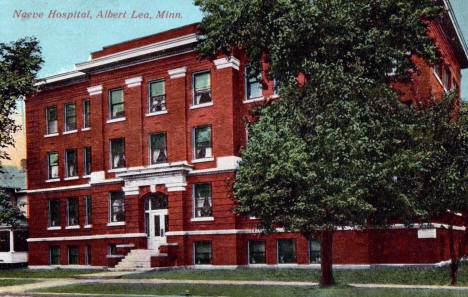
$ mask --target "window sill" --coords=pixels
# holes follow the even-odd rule
[[[106,224],[108,225],[106,226],[124,226],[125,224],[125,222],[111,222]]]
[[[258,218],[254,216],[249,216],[248,219],[251,220],[257,220]]]
[[[207,158],[198,159],[194,159],[190,162],[194,163],[198,163],[207,162],[214,161],[214,157],[205,157]]]
[[[123,172],[127,171],[127,168],[125,167],[121,168],[119,168],[111,169],[106,172],[110,173],[114,173]]]
[[[112,123],[124,121],[127,119],[124,117],[123,117],[122,118],[110,119],[105,122],[108,123]]]
[[[243,100],[243,103],[246,104],[254,102],[264,101],[266,99],[263,96],[262,97],[258,97],[246,99]]]
[[[45,180],[46,183],[57,182],[58,182],[62,179],[58,178],[54,178],[56,179],[49,179]]]
[[[191,218],[190,221],[193,222],[208,221],[214,221],[214,217],[210,216],[212,217],[203,217]]]
[[[125,256],[123,255],[106,255],[106,258],[122,258]]]
[[[280,97],[279,94],[274,94],[270,96],[270,99],[276,99]]]
[[[53,226],[51,227],[47,227],[47,230],[61,230],[61,226]]]
[[[52,137],[59,136],[59,133],[55,133],[51,134],[45,134],[44,137],[47,138],[48,137]]]
[[[92,129],[89,127],[84,127],[86,128],[82,128],[81,131],[89,131]]]
[[[89,225],[84,225],[83,228],[91,228],[94,226],[91,224],[87,224]]]
[[[163,110],[163,111],[154,112],[146,113],[145,116],[147,117],[160,115],[165,114],[169,113],[168,112],[167,110]]]
[[[76,180],[80,178],[77,176],[71,176],[73,177],[68,177],[64,178],[64,181],[72,180]]]
[[[77,133],[79,131],[75,129],[75,130],[64,131],[62,134],[64,135],[69,134]]]
[[[83,175],[82,178],[89,178],[92,176],[90,175]]]
[[[190,105],[189,109],[195,109],[211,106],[213,106],[213,101],[210,101],[210,102],[194,105]]]
[[[169,164],[169,162],[160,162],[162,163],[157,163],[148,165],[147,167],[150,168],[154,168],[167,167]]]
[[[70,226],[66,226],[65,229],[80,229],[80,226],[78,225],[74,225]]]

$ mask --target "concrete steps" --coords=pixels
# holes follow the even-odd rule
[[[157,250],[139,249],[133,249],[114,267],[113,271],[120,271],[140,269],[147,269],[151,268],[151,257],[158,256],[167,256],[167,254],[161,254]]]

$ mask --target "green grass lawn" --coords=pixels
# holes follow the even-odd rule
[[[187,291],[193,296],[214,296],[247,297],[251,296],[260,297],[310,297],[314,296],[321,297],[400,297],[457,297],[468,296],[468,291],[446,290],[418,290],[388,289],[361,289],[341,287],[336,287],[324,289],[314,288],[283,287],[261,286],[241,286],[233,285],[229,286],[221,285],[174,285],[122,284],[106,284],[86,283],[81,284],[35,290],[34,292],[63,293],[100,294],[111,294],[116,297],[117,294],[148,295],[178,295],[183,296]]]
[[[12,269],[10,270],[0,270],[0,278],[26,278],[24,279],[31,278],[68,278],[77,275],[83,274],[96,273],[103,270],[96,270],[74,269],[16,269]]]
[[[0,287],[16,285],[19,285],[31,283],[35,282],[34,280],[22,279],[0,279]]]
[[[178,270],[158,271],[127,275],[122,277],[129,279],[182,279],[205,280],[269,280],[292,281],[303,281],[318,282],[320,278],[320,270],[316,269],[247,269],[225,270]],[[432,285],[445,285],[449,284],[449,266],[439,268],[376,268],[357,270],[335,270],[334,275],[337,282],[342,284],[351,283],[411,284]],[[457,286],[468,286],[468,264],[462,264],[459,269]]]

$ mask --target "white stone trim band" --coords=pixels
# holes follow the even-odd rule
[[[133,87],[140,86],[142,81],[142,76],[137,76],[139,77],[130,78],[125,80],[125,83],[128,88]]]
[[[101,85],[95,85],[97,86],[88,87],[87,90],[90,96],[102,94],[103,86]]]
[[[168,69],[168,73],[171,79],[176,78],[185,77],[186,75],[187,69],[188,68],[184,66],[184,67],[177,68],[169,70]]]
[[[72,236],[56,237],[34,238],[28,238],[27,241],[30,242],[54,241],[62,241],[83,240],[105,239],[130,238],[139,237],[147,237],[147,233],[125,233],[121,234],[104,234],[98,235],[76,236]]]
[[[228,57],[217,59],[213,61],[216,67],[216,69],[221,69],[231,67],[234,69],[239,70],[240,62],[238,59],[232,56],[231,56],[229,57]]]

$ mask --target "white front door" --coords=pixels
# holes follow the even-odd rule
[[[148,229],[147,227],[148,237],[148,249],[157,249],[161,243],[166,243],[166,238],[165,234],[168,228],[168,209],[159,209],[157,210],[152,210],[146,211],[148,223]]]

